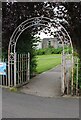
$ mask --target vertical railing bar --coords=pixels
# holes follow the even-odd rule
[[[27,54],[25,54],[25,65],[24,76],[24,81],[27,81]]]
[[[4,75],[2,75],[3,77],[3,83],[2,83],[5,87],[5,79]],[[3,62],[5,62],[5,58],[3,58]]]
[[[24,82],[24,61],[25,63],[24,58],[24,53],[23,56],[23,84]]]
[[[6,86],[6,78],[5,80],[6,76],[7,75],[3,75],[4,81],[4,86]],[[6,61],[4,57],[4,59],[4,64]]]
[[[20,55],[20,85],[21,83],[21,71],[22,73],[21,68],[21,64],[22,66],[21,61],[22,63],[21,58],[21,53]]]
[[[2,83],[5,87],[5,78],[3,74],[3,78],[2,82],[3,81]],[[3,62],[5,62],[5,59],[3,57]]]
[[[7,79],[8,75],[7,66],[7,58],[6,60],[6,87],[8,84],[8,77]]]
[[[66,88],[66,56],[65,54],[64,63],[64,72],[65,82],[64,80],[65,90]]]
[[[24,65],[25,66],[24,73],[24,80],[26,83],[27,78],[26,80],[27,76],[27,64],[26,66],[27,62],[26,64],[27,60],[27,54],[25,54],[25,58]]]
[[[18,80],[20,85],[20,54],[18,54],[18,57],[19,61],[18,59],[19,63],[19,67],[18,70],[19,68],[18,75]]]
[[[8,48],[8,86],[10,86],[10,56],[9,53],[10,55],[10,50]]]
[[[26,66],[27,68],[26,63],[26,53],[25,56],[25,76],[24,77],[26,83]]]
[[[21,74],[20,71],[20,53],[19,56],[19,85],[21,83],[20,74]]]
[[[3,81],[2,83],[3,79],[3,75],[1,75],[1,87],[2,85]],[[3,63],[3,58],[1,60]]]
[[[1,80],[1,87],[2,85],[2,75],[0,76]]]
[[[20,73],[19,68],[19,53],[17,57],[18,57],[18,62],[17,60],[18,64],[17,70],[18,74],[18,86],[19,84],[19,71]]]
[[[30,53],[28,51],[28,82],[30,79]]]
[[[25,63],[26,57],[24,53],[24,59],[23,66],[24,64],[23,71],[23,80],[25,83],[25,67],[26,67]]]
[[[20,83],[23,83],[23,78],[22,80],[23,72],[23,67],[21,64],[22,71],[21,80],[22,82]],[[21,57],[22,63],[23,65],[23,54],[21,54]]]
[[[11,85],[12,87],[12,59],[10,65],[11,63],[11,71],[10,69],[11,73],[11,77],[10,75],[11,81],[10,87]]]
[[[20,55],[19,53],[19,84],[21,84],[21,78],[20,77],[21,73],[20,72],[21,72],[20,69]]]
[[[72,48],[72,74],[71,87],[71,95],[73,95],[73,88],[74,90],[73,86],[74,76],[74,59],[73,52],[74,54],[73,50],[73,46]]]
[[[28,63],[27,65],[28,61],[28,55],[26,53],[26,81],[28,81]]]
[[[78,61],[78,57],[77,60],[77,64],[76,75],[76,95],[78,95],[78,69],[79,65],[78,67],[79,62]]]
[[[1,85],[3,85],[3,75],[1,75]],[[4,62],[3,58],[2,57],[2,62]]]
[[[24,55],[22,53],[22,84],[23,82],[23,61]]]
[[[27,57],[26,59],[26,54],[24,54],[25,56],[24,67],[24,81],[26,81],[26,61]]]
[[[62,87],[63,75],[63,53],[61,53],[61,93],[62,91]]]
[[[2,76],[1,85],[3,85],[3,75],[0,76]],[[3,58],[2,57],[2,62],[4,62]]]
[[[14,86],[16,86],[16,52],[14,55]]]
[[[25,83],[25,67],[26,67],[25,63],[26,57],[24,53],[24,59],[23,66],[24,64],[23,73],[23,79]]]
[[[11,57],[11,87],[13,83],[13,61],[14,57],[13,60]],[[12,50],[12,45],[11,47],[11,52]],[[14,52],[13,55],[12,53],[11,53],[13,57]]]
[[[24,66],[25,58],[25,54],[23,54],[23,83],[24,81]]]
[[[4,85],[5,87],[6,85],[6,75],[3,75]],[[6,59],[4,57],[4,63],[6,63]]]
[[[22,53],[21,55],[21,85],[22,83]]]
[[[6,85],[6,75],[4,76],[5,82],[5,87]],[[5,62],[6,64],[6,60],[5,58]],[[6,74],[7,74],[7,73],[6,72]]]
[[[25,81],[28,81],[28,54],[26,54],[26,61],[25,65],[26,63],[25,74]]]

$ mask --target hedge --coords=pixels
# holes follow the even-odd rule
[[[56,49],[54,48],[45,48],[36,50],[36,54],[39,55],[54,54],[61,54],[63,50],[63,49],[64,48],[60,47]],[[71,53],[71,48],[68,48],[68,53]],[[67,52],[67,48],[65,46],[65,54]]]

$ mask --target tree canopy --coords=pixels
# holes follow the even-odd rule
[[[81,32],[80,34],[81,26],[81,2],[12,2],[14,3],[8,2],[3,2],[2,5],[2,20],[3,18],[2,25],[2,29],[3,35],[2,33],[3,41],[3,49],[5,49],[5,51],[8,47],[9,41],[12,34],[16,27],[22,22],[30,18],[35,17],[43,16],[48,17],[54,19],[58,22],[59,22],[66,28],[72,39],[73,45],[75,47],[76,47],[78,52],[80,53],[81,51],[80,42],[81,44]],[[31,30],[30,28],[29,31]],[[32,33],[31,31],[30,33]],[[33,32],[33,29],[32,30]]]

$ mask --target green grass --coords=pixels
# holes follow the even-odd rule
[[[53,68],[61,63],[61,55],[59,54],[54,54],[50,55],[41,55],[37,56],[37,73],[41,73],[48,70]]]

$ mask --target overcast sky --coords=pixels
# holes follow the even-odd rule
[[[40,39],[47,38],[53,38],[53,35],[50,36],[50,34],[45,34],[44,32],[40,32],[40,35],[36,34],[35,36],[42,38]]]

